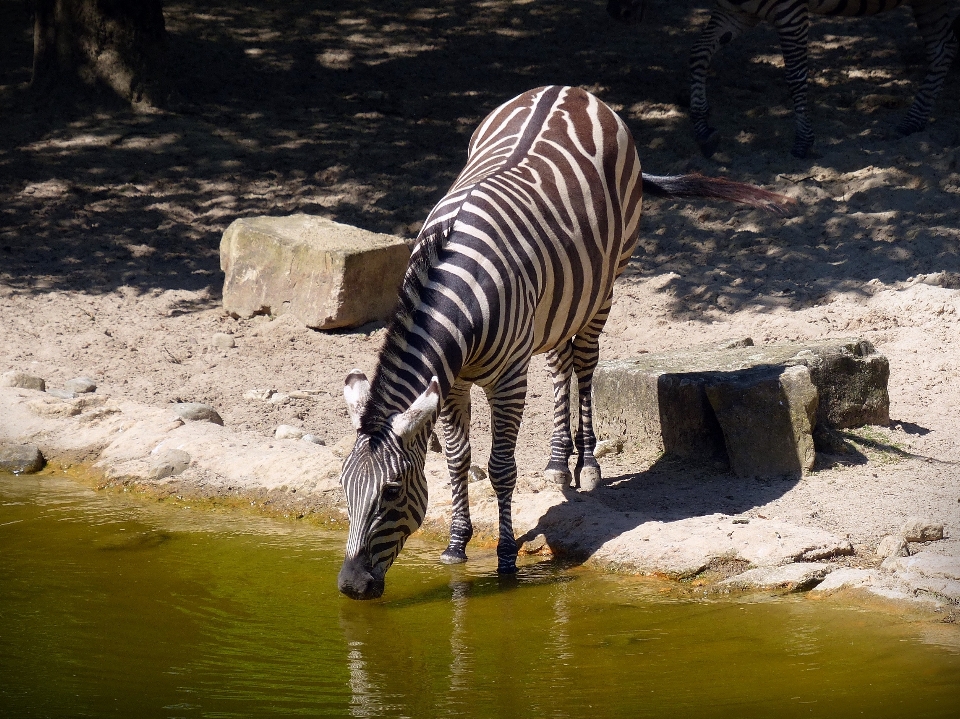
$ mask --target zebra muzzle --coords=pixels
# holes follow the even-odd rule
[[[383,595],[384,587],[384,580],[375,578],[361,558],[345,559],[338,576],[338,585],[339,591],[350,598],[358,600],[375,599]]]

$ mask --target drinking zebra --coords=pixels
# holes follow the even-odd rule
[[[902,134],[909,134],[923,129],[928,121],[935,101],[941,90],[947,73],[960,45],[960,3],[956,0],[718,0],[706,26],[692,46],[690,60],[690,112],[696,139],[704,155],[710,157],[716,149],[720,138],[718,131],[708,125],[709,107],[706,95],[706,76],[713,57],[720,48],[764,20],[772,24],[779,34],[787,81],[795,111],[795,140],[790,153],[799,158],[805,157],[815,139],[807,112],[807,43],[810,14],[845,16],[874,15],[906,4],[910,5],[925,44],[929,68],[911,107],[896,129]],[[645,0],[608,0],[608,12],[616,19],[629,23],[641,21]]]
[[[576,478],[582,488],[594,488],[600,476],[592,424],[591,383],[598,356],[598,339],[611,306],[614,280],[626,266],[637,243],[643,190],[667,196],[717,197],[778,210],[788,199],[749,185],[694,175],[670,177],[643,176],[633,139],[621,119],[598,99],[581,89],[553,86],[528,91],[494,110],[472,134],[466,167],[426,220],[401,287],[399,308],[388,329],[372,383],[357,369],[347,376],[343,393],[357,434],[356,446],[344,462],[341,479],[351,521],[344,563],[337,582],[341,591],[355,599],[381,596],[386,573],[409,535],[421,525],[428,502],[423,463],[432,426],[439,411],[453,496],[450,542],[440,559],[449,563],[466,561],[465,547],[472,535],[467,486],[470,463],[470,385],[485,389],[491,412],[492,445],[487,471],[499,504],[498,571],[508,573],[516,570],[517,547],[512,529],[511,500],[517,474],[514,452],[527,389],[527,368],[532,355],[546,352],[553,377],[556,407],[547,474],[563,487]],[[567,468],[573,447],[569,423],[569,383],[576,372],[580,398],[575,477]]]

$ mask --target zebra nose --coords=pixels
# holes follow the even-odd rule
[[[353,599],[362,600],[379,598],[384,592],[384,581],[373,576],[362,563],[356,560],[345,560],[338,576],[338,588],[341,593]]]

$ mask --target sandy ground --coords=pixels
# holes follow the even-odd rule
[[[15,368],[43,376],[52,388],[77,375],[89,375],[113,398],[160,407],[179,400],[214,404],[229,428],[268,440],[279,423],[298,425],[332,444],[351,432],[339,388],[351,367],[372,371],[384,330],[375,324],[353,332],[315,333],[284,319],[233,320],[220,309],[219,237],[237,216],[306,212],[410,238],[462,165],[469,133],[486,112],[518,92],[547,82],[583,85],[617,108],[634,132],[645,170],[661,174],[695,169],[777,189],[799,200],[798,213],[787,220],[732,206],[648,200],[636,258],[620,282],[601,352],[608,359],[750,336],[758,343],[860,335],[890,359],[891,426],[851,433],[861,455],[841,461],[824,457],[813,474],[799,483],[745,482],[725,473],[666,464],[641,447],[603,460],[607,485],[595,498],[610,508],[665,522],[715,513],[765,517],[850,538],[863,566],[875,566],[872,549],[914,514],[944,523],[951,539],[923,546],[924,552],[960,557],[960,74],[952,69],[929,130],[904,139],[892,132],[923,72],[923,46],[906,10],[871,19],[815,20],[811,44],[813,117],[819,140],[809,160],[791,158],[792,122],[775,34],[763,27],[724,52],[709,85],[723,144],[712,161],[698,157],[684,114],[686,50],[707,13],[656,0],[641,28],[625,28],[608,21],[601,4],[582,2],[456,2],[438,6],[409,1],[342,12],[334,3],[262,3],[258,11],[202,2],[169,4],[166,13],[177,93],[166,111],[135,113],[104,102],[67,109],[23,105],[22,83],[29,78],[29,26],[20,2],[0,1],[2,43],[12,49],[0,62],[0,372]],[[518,457],[521,474],[535,484],[547,454],[551,393],[542,358],[535,359]],[[272,404],[243,397],[252,388],[321,391],[312,397]],[[476,411],[474,461],[485,463],[488,441],[484,411]],[[218,331],[234,335],[235,349],[215,349],[210,340]]]

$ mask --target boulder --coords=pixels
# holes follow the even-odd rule
[[[903,536],[895,535],[886,535],[880,541],[875,551],[876,555],[883,558],[909,556],[909,548],[907,543]]]
[[[901,528],[901,534],[907,542],[927,542],[940,540],[944,538],[944,524],[918,517],[909,517]]]
[[[805,344],[712,346],[599,363],[594,378],[595,424],[599,437],[618,438],[683,458],[707,460],[726,457],[739,475],[795,474],[811,468],[814,456],[813,433],[818,426],[843,428],[889,422],[888,361],[867,342],[856,338]]]
[[[96,391],[97,387],[96,382],[92,379],[88,377],[78,377],[67,381],[64,385],[64,389],[77,394],[92,393]]]
[[[223,426],[224,422],[215,409],[207,404],[199,403],[178,403],[173,405],[173,411],[179,418],[185,421],[206,421]]]
[[[384,320],[392,316],[397,300],[397,292],[409,259],[410,250],[401,238],[370,232],[323,218],[304,215],[286,217],[256,217],[236,220],[225,231],[220,245],[221,267],[225,273],[223,300],[225,310],[235,316],[247,318],[257,314],[290,314],[310,328],[325,329],[359,326],[374,320]]]
[[[37,445],[0,442],[0,472],[23,474],[38,472],[44,467],[45,460]]]
[[[191,458],[187,452],[176,449],[169,449],[159,453],[151,459],[148,475],[150,479],[157,480],[180,474],[190,466]]]
[[[46,387],[44,379],[22,372],[13,370],[0,375],[0,386],[13,387],[17,388],[44,391]]]

